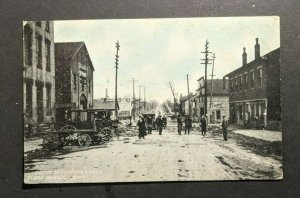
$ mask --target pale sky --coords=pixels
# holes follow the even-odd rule
[[[215,53],[216,58],[215,63],[214,78],[222,78],[226,74],[242,66],[242,47],[246,47],[249,63],[254,59],[254,52],[255,38],[259,38],[261,53],[263,55],[279,47],[280,43],[280,34],[279,17],[264,17],[190,18],[154,19],[125,19],[103,20],[88,20],[54,21],[54,34],[55,42],[67,42],[84,41],[88,50],[95,69],[94,76],[94,99],[105,97],[105,88],[108,88],[109,97],[114,98],[115,60],[116,49],[115,44],[117,40],[120,42],[118,80],[118,97],[132,97],[132,78],[136,78],[136,97],[138,97],[138,85],[146,87],[146,100],[153,99],[160,101],[173,98],[168,84],[171,80],[176,93],[187,95],[187,87],[186,74],[190,74],[190,92],[194,93],[197,88],[197,79],[204,75],[204,65],[200,64],[205,55],[201,53],[204,49],[205,41],[209,40],[209,50]],[[208,74],[211,74],[211,65],[208,65]],[[144,88],[141,88],[141,96],[144,97]]]

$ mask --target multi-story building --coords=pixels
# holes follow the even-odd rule
[[[29,21],[23,23],[23,48],[24,66],[23,75],[24,79],[23,84],[23,94],[25,122],[45,123],[53,122],[55,117],[55,64],[54,43],[53,22],[47,21]]]
[[[223,77],[229,79],[229,91],[230,113],[231,122],[240,125],[248,126],[253,126],[254,122],[259,122],[265,126],[269,126],[271,128],[279,128],[281,118],[280,91],[280,48],[276,49],[261,57],[260,54],[260,46],[256,37],[255,52],[255,60],[247,64],[247,56],[245,47],[242,57],[242,66],[226,75]]]
[[[67,42],[63,43],[55,43],[55,60],[56,68],[55,72],[56,90],[56,117],[59,122],[64,122],[65,115],[66,109],[89,109],[93,108],[93,76],[94,68],[91,60],[86,46],[84,42]]]
[[[224,84],[223,80],[219,79],[207,79],[207,118],[209,123],[221,122],[223,115],[227,118],[229,117],[229,100],[228,85],[228,81],[225,81],[225,85],[226,87],[224,90]],[[198,118],[204,115],[205,101],[205,81],[204,77],[202,77],[198,79],[198,84],[197,95],[195,98],[196,103],[197,115]]]

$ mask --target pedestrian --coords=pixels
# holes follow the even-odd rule
[[[161,115],[159,115],[156,121],[157,121],[156,125],[157,123],[158,132],[159,130],[159,135],[162,135],[163,124],[162,120]]]
[[[163,115],[162,120],[164,130],[165,129],[167,124],[167,119],[165,115]]]
[[[177,121],[178,127],[178,134],[181,135],[182,127],[183,123],[182,125],[182,120],[181,115],[178,115]]]
[[[148,132],[148,134],[152,134],[152,118],[149,116],[147,116],[147,121],[146,119],[147,123],[146,121],[147,125],[146,125]]]
[[[185,136],[188,131],[188,136],[190,133],[190,131],[192,127],[192,121],[190,117],[191,116],[186,116],[185,119]]]
[[[207,120],[203,114],[201,120],[200,118],[201,131],[203,136],[207,135],[206,134],[207,126]]]
[[[146,130],[144,118],[141,116],[140,115],[139,120],[137,123],[138,128],[139,132],[138,136],[139,134],[139,139],[143,138],[143,140],[146,134]]]
[[[226,119],[225,120],[225,116],[223,116],[222,125],[223,137],[226,142],[227,140],[228,133],[227,129],[228,123]]]

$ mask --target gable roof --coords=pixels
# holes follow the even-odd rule
[[[73,60],[73,59],[81,48],[84,47],[87,54],[88,60],[89,58],[90,65],[93,71],[94,71],[94,68],[91,60],[87,49],[85,43],[82,41],[78,42],[63,42],[55,43],[55,58],[58,59],[64,59],[69,61]]]

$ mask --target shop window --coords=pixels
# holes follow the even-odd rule
[[[216,119],[221,119],[221,112],[222,111],[218,110],[216,112]]]

